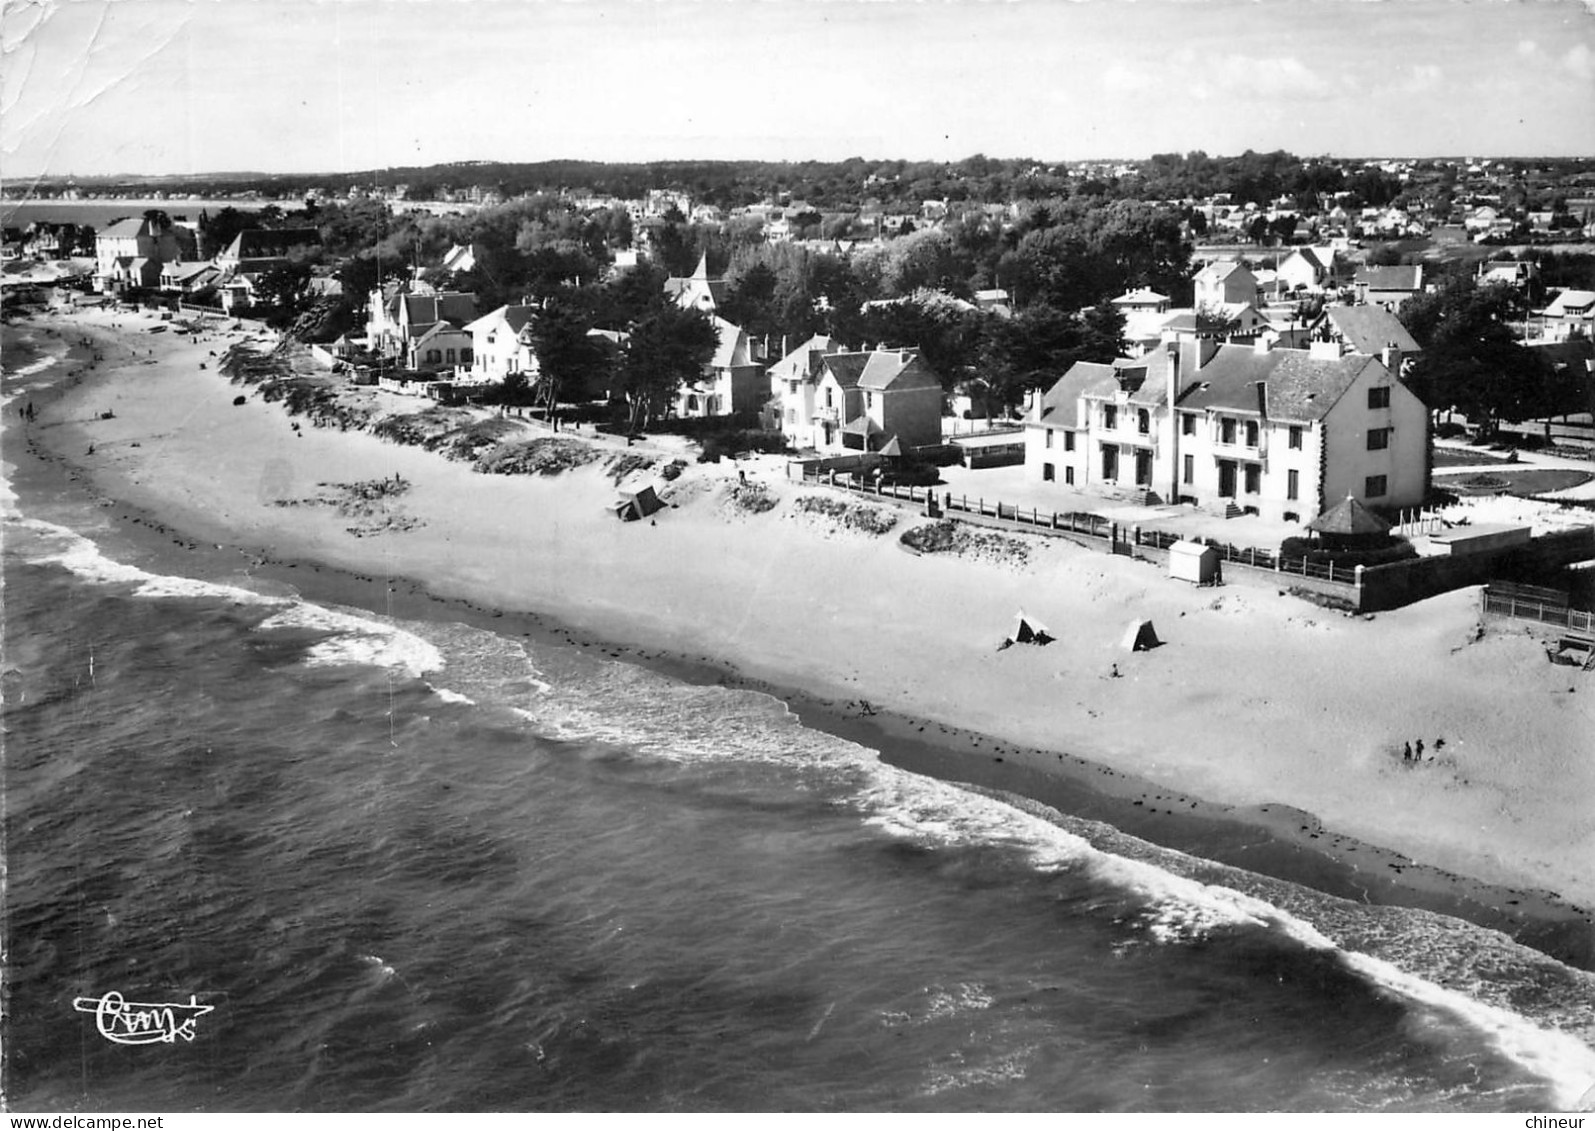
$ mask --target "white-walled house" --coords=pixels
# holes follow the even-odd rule
[[[1122,359],[1110,365],[1080,362],[1035,401],[1025,425],[1027,478],[1162,502],[1182,502],[1233,513],[1249,512],[1284,521],[1304,522],[1347,497],[1382,508],[1420,505],[1428,490],[1428,411],[1392,373],[1398,359],[1344,352],[1339,342],[1316,342],[1307,350],[1274,350],[1265,339],[1246,347],[1194,339],[1134,360]]]
[[[472,357],[468,366],[463,366],[457,376],[459,380],[475,384],[501,384],[511,373],[523,373],[533,380],[538,371],[536,357],[526,332],[532,322],[536,307],[528,304],[507,304],[466,324],[464,328],[471,336]]]
[[[799,449],[820,447],[824,434],[816,414],[816,394],[824,356],[842,351],[842,347],[835,339],[823,334],[813,336],[773,364],[768,371],[770,395],[770,422],[779,428],[790,445]]]
[[[879,451],[894,439],[902,450],[941,443],[941,412],[943,393],[941,382],[914,350],[881,348],[865,352],[839,352],[822,357],[813,413],[814,448],[823,451]]]
[[[698,417],[756,413],[766,398],[764,368],[748,335],[739,327],[715,315],[712,320],[718,336],[716,351],[699,380],[685,384],[678,390],[674,406],[676,415],[683,417]]]
[[[1250,304],[1258,301],[1258,284],[1256,276],[1245,266],[1233,260],[1219,260],[1203,268],[1194,278],[1194,305],[1199,308],[1231,303]]]

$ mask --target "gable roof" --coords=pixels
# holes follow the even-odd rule
[[[1422,289],[1422,265],[1412,265],[1410,266],[1386,266],[1364,267],[1358,270],[1354,277],[1354,283],[1366,285],[1370,290],[1387,291],[1418,291]]]
[[[817,377],[824,355],[837,351],[839,343],[828,335],[816,334],[770,367],[772,377],[782,380],[812,380]]]
[[[859,387],[883,392],[890,391],[894,392],[934,388],[939,391],[941,387],[939,379],[922,361],[916,350],[878,350],[869,353],[863,370],[858,380]]]
[[[138,217],[119,220],[100,229],[97,234],[97,238],[127,238],[155,234],[149,219]]]
[[[1249,276],[1251,272],[1236,260],[1217,260],[1203,268],[1195,277],[1196,280],[1206,280],[1221,281],[1238,272],[1245,271]]]
[[[506,304],[466,324],[463,329],[473,333],[494,328],[502,322],[512,334],[518,335],[532,319],[537,307],[527,304]]]
[[[1380,305],[1332,305],[1325,308],[1317,325],[1327,322],[1335,328],[1341,340],[1348,344],[1355,352],[1372,355],[1377,354],[1387,345],[1392,345],[1406,353],[1422,352],[1420,346],[1393,313]]]
[[[1572,289],[1565,289],[1546,306],[1544,313],[1549,316],[1563,317],[1589,316],[1595,306],[1595,291]]]
[[[1042,395],[1040,413],[1036,420],[1043,425],[1073,429],[1080,427],[1078,409],[1079,397],[1091,393],[1110,393],[1119,387],[1114,365],[1081,361],[1076,363]]]

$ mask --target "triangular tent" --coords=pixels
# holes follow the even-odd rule
[[[881,455],[891,457],[901,457],[902,453],[901,446],[896,436],[894,435],[884,443],[879,450]]]
[[[1020,611],[1016,617],[1013,638],[1014,642],[1042,645],[1048,644],[1055,639],[1039,621]]]
[[[1158,638],[1150,620],[1139,619],[1131,622],[1123,637],[1122,646],[1125,650],[1134,651],[1151,650],[1162,643]]]

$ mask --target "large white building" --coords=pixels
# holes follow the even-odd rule
[[[1266,340],[1244,346],[1193,339],[1136,359],[1122,359],[1111,364],[1078,363],[1034,402],[1025,424],[1027,477],[1040,481],[1163,502],[1180,502],[1303,523],[1347,497],[1382,508],[1420,505],[1428,489],[1428,411],[1397,378],[1399,359],[1392,350],[1381,356],[1346,352],[1339,342],[1317,342],[1308,350],[1272,349]]]

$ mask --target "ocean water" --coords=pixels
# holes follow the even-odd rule
[[[1263,1110],[1494,1111],[1575,1106],[1595,1082],[1594,978],[1480,928],[1423,912],[1355,905],[1280,881],[1248,888],[1188,879],[1188,858],[1022,800],[987,796],[883,765],[878,752],[802,726],[780,701],[756,692],[692,685],[597,653],[442,621],[413,621],[329,604],[233,568],[185,577],[122,535],[106,510],[65,489],[12,496],[4,511],[4,774],[7,962],[6,1101],[13,1110]],[[188,1040],[129,1046],[108,1041],[74,1002],[117,993],[134,1002],[208,1004]],[[47,355],[9,353],[11,397],[51,378]]]

